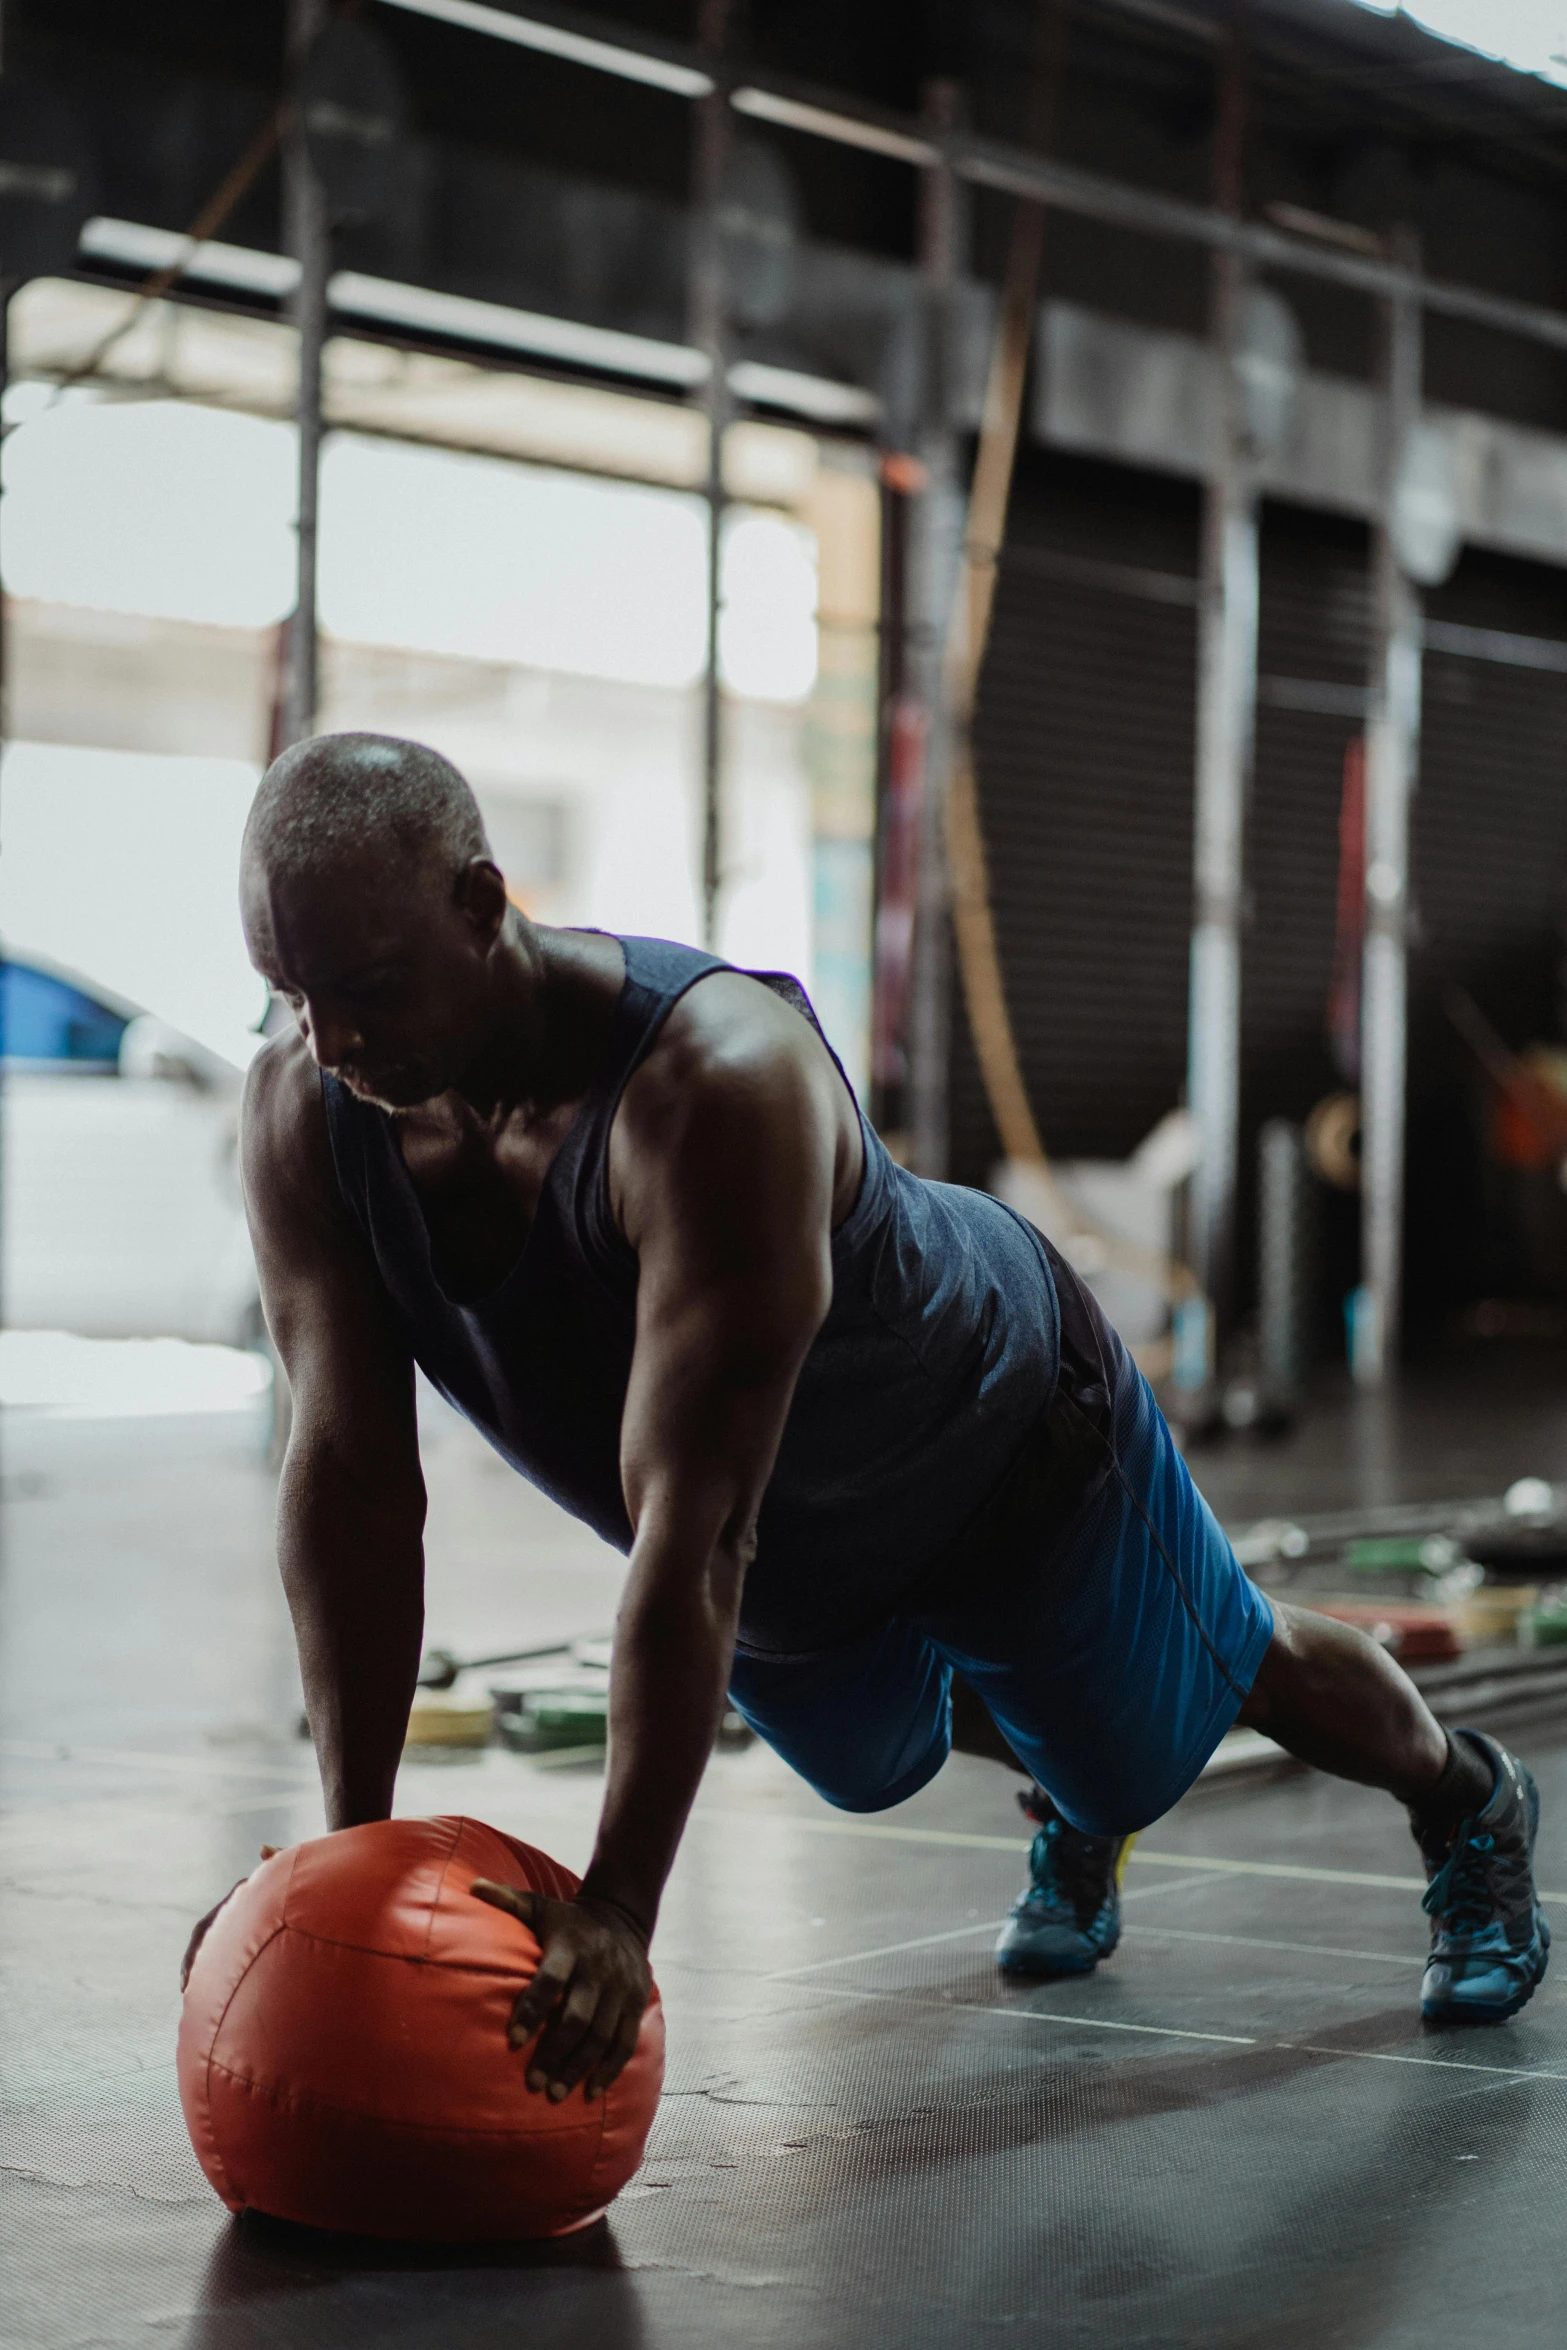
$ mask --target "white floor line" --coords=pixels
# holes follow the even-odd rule
[[[1426,1890],[1426,1878],[1420,1877],[1332,1869],[1303,1864],[1269,1862],[1146,1851],[1139,1845],[1128,1855],[1131,1863],[1146,1863],[1184,1870],[1209,1870],[1227,1875],[1253,1876],[1421,1893]],[[1541,1898],[1567,1900],[1567,1895],[1548,1895]]]
[[[1392,1954],[1245,1936],[1161,1927],[1154,1921],[1145,1929],[1150,1938],[1176,1939],[1197,1943],[1222,1945],[1303,1955],[1324,1956],[1404,1967],[1424,1967],[1426,1955]]]
[[[1172,1877],[1157,1884],[1123,1888],[1121,1897],[1123,1906],[1130,1902],[1145,1901],[1176,1890],[1186,1892],[1200,1890],[1206,1885],[1224,1882],[1224,1872],[1214,1871],[1206,1875]]]
[[[1060,2013],[1031,2007],[928,1999],[902,1992],[865,1991],[817,1983],[801,1983],[798,1988],[828,1996],[866,2002],[891,2000],[948,2013],[973,2013],[1004,2016],[1027,2022],[1059,2024],[1091,2030],[1145,2036],[1165,2037],[1250,2048],[1261,2044],[1254,2036],[1223,2034]]]
[[[970,1925],[900,1942],[805,1963],[800,1966],[770,1972],[767,1979],[779,1981],[790,1980],[823,1968],[853,1965],[889,1955],[895,1955],[978,1936],[998,1933],[1005,1920],[998,1919]]]
[[[1491,2065],[1470,2061],[1362,2050],[1349,2050],[1326,2044],[1279,2042],[1272,2045],[1331,2057],[1478,2074],[1498,2079],[1567,2082],[1567,2073],[1523,2066],[1513,2067]]]
[[[767,1979],[783,1981],[824,1968],[852,1965],[888,1955],[895,1955],[1000,1931],[1006,1919],[995,1919],[870,1949],[805,1963],[801,1966],[772,1972]],[[1131,1893],[1123,1893],[1123,1901],[1149,1898],[1170,1890],[1193,1890],[1193,1879],[1170,1879],[1164,1884],[1136,1888]],[[1224,1940],[1234,1937],[1191,1937]],[[1288,1948],[1294,1946],[1279,1944],[1268,1947]]]
[[[1364,2061],[1477,2074],[1497,2080],[1567,2082],[1567,2072],[1524,2066],[1498,2066],[1462,2060],[1343,2048],[1329,2044],[1301,2043],[1250,2036],[1206,2033],[1184,2028],[1132,2023],[1022,2006],[1008,2006],[929,1999],[898,1991],[865,1991],[817,1983],[801,1983],[798,1988],[826,1996],[870,2003],[889,2001],[950,2013],[997,2015],[1020,2021],[1058,2024],[1078,2029],[1171,2038],[1216,2044],[1314,2054],[1340,2061]]]
[[[751,1830],[765,1824],[807,1833],[855,1837],[918,1844],[1022,1853],[1022,1839],[970,1832],[873,1824],[862,1820],[819,1819],[792,1815],[700,1807],[690,1815],[694,1821],[741,1825]],[[1321,1868],[1303,1864],[1268,1862],[1152,1850],[1139,1843],[1129,1855],[1130,1864],[1162,1866],[1185,1871],[1210,1871],[1218,1875],[1249,1876],[1423,1893],[1426,1880],[1418,1877]],[[1539,1890],[1540,1900],[1567,1906],[1567,1891]]]

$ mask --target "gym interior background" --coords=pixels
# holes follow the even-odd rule
[[[997,1189],[1050,1229],[1133,1340],[1251,1572],[1379,1629],[1450,1719],[1514,1721],[1547,1797],[1541,1885],[1567,1878],[1567,1337],[1567,16],[1470,0],[925,0],[641,0],[609,20],[513,0],[245,0],[135,12],[89,0],[7,0],[0,21],[0,292],[4,297],[4,761],[0,795],[3,1076],[0,2076],[6,2345],[450,2340],[926,2342],[1412,2343],[1461,2314],[1510,2344],[1557,2338],[1565,2023],[1551,1984],[1508,2035],[1438,2056],[1416,2035],[1413,1858],[1376,1808],[1234,1736],[1196,1792],[1137,1849],[1127,1945],[1103,1980],[1001,1991],[985,1955],[1024,1851],[1004,1774],[964,1758],[889,1822],[837,1822],[756,1746],[716,1755],[659,1940],[672,2066],[648,2161],[604,2232],[552,2257],[391,2258],[227,2222],[194,2170],[173,2091],[174,1970],[189,1922],[255,1854],[320,1824],[269,1528],[286,1402],[265,1337],[234,1171],[238,1084],[272,1018],[233,909],[238,834],[266,759],[307,731],[366,726],[434,743],[472,778],[513,897],[540,920],[676,937],[802,980],[870,1116],[919,1171]],[[592,1831],[618,1560],[517,1483],[428,1395],[432,1649],[398,1806],[482,1814],[579,1862]]]

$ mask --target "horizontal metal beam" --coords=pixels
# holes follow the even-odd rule
[[[749,79],[730,94],[737,112],[796,132],[928,169],[943,161],[968,182],[1138,233],[1240,252],[1257,267],[1325,280],[1378,299],[1411,299],[1427,310],[1560,350],[1567,350],[1567,313],[1427,277],[1396,262],[1335,249],[1180,198],[1162,195],[964,132],[938,136],[914,119],[863,108],[840,94]],[[693,99],[707,94],[713,85],[694,48],[647,42],[644,37],[575,13],[533,11],[524,15],[473,0],[381,0],[383,4],[497,37]]]
[[[383,0],[383,4],[436,20],[689,99],[706,96],[714,89],[713,75],[699,62],[697,50],[674,44],[653,44],[640,34],[623,33],[616,27],[591,25],[568,14],[520,14],[476,0]]]

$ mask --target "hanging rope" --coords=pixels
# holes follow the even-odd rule
[[[952,722],[952,752],[945,806],[945,832],[957,957],[967,1013],[988,1103],[1006,1156],[1030,1167],[1041,1184],[1058,1238],[1092,1239],[1107,1264],[1149,1280],[1175,1303],[1203,1295],[1191,1268],[1106,1230],[1071,1201],[1056,1181],[1028,1096],[1002,976],[972,745],[972,725],[978,681],[988,640],[1017,450],[1044,239],[1043,208],[1022,200],[1016,208],[983,409],[959,571],[944,657],[944,686]],[[1059,83],[1067,13],[1065,4],[1052,11],[1036,87],[1036,132],[1046,137]]]

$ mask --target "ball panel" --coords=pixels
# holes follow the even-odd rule
[[[210,2060],[281,2108],[303,2099],[372,2121],[496,2133],[549,2134],[566,2120],[570,2100],[556,2106],[525,2091],[526,2051],[510,2049],[506,2036],[512,2004],[533,1965],[484,1972],[387,1957],[286,1929],[268,1943],[237,1986],[214,2042]]]
[[[440,1818],[369,1823],[306,1842],[295,1848],[295,1864],[284,1913],[286,1921],[326,1940],[414,1960],[425,1955],[436,1906],[464,1823],[457,1818]]]
[[[229,2206],[336,2232],[398,2240],[441,2242],[524,2240],[569,2232],[594,2218],[608,2201],[608,2191],[595,2192],[594,2171],[600,2123],[584,2119],[582,2105],[564,2131],[496,2136],[464,2130],[419,2129],[299,2100],[284,2107],[215,2065],[209,2086],[215,2133],[225,2147],[242,2148],[230,2174],[239,2200]]]
[[[471,1895],[471,1883],[482,1877],[558,1899],[572,1899],[580,1879],[548,1856],[475,1820],[456,1819],[438,1824],[458,1830],[444,1875],[431,1922],[426,1954],[435,1963],[485,1967],[495,1965],[497,1952],[520,1952],[526,1978],[531,1979],[541,1953],[528,1928]]]
[[[177,2083],[188,2130],[197,2159],[210,2183],[231,2210],[240,2207],[215,2137],[208,2095],[208,2070],[211,2053],[234,1993],[260,1952],[281,1932],[283,1909],[294,1856],[290,1850],[260,1865],[228,1898],[209,1927],[195,1959],[182,2005],[176,2052]]]

